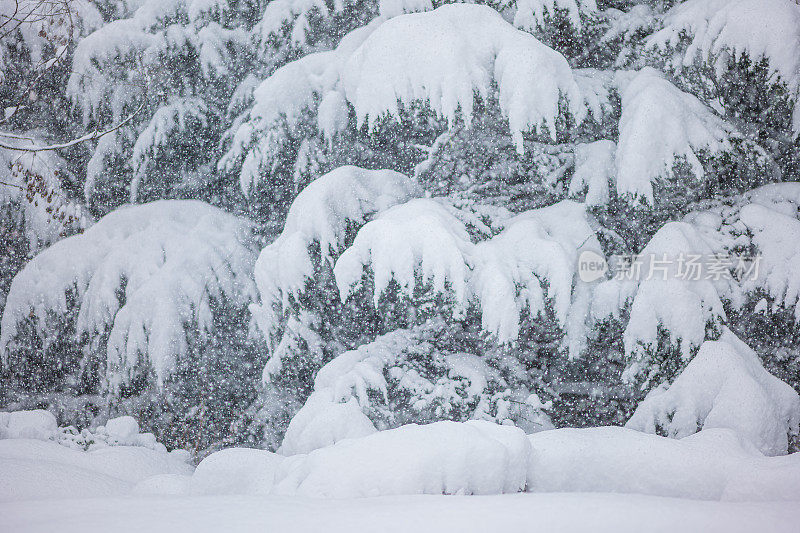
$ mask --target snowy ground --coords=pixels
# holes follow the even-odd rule
[[[25,411],[0,415],[0,532],[114,532],[367,531],[545,531],[607,531],[796,532],[800,521],[800,454],[768,457],[730,430],[708,429],[678,441],[619,427],[550,430],[527,436],[517,428],[481,422],[410,425],[332,444],[308,453],[285,456],[262,450],[228,449],[210,455],[194,469],[181,451],[168,452],[129,417],[114,419],[92,431],[78,434],[58,428],[52,415],[44,411]]]
[[[206,497],[135,497],[69,500],[25,501],[0,504],[0,515],[4,531],[23,532],[86,532],[99,531],[131,532],[302,531],[386,531],[488,532],[492,531],[595,532],[690,531],[707,532],[796,532],[800,521],[800,507],[795,503],[737,503],[696,501],[636,495],[602,494],[558,494],[552,493],[486,496],[405,496],[339,500],[326,500],[295,497],[216,496]]]

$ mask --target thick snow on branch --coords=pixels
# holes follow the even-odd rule
[[[745,54],[755,61],[766,59],[776,80],[784,83],[796,100],[800,89],[800,6],[794,0],[691,0],[676,4],[666,15],[664,28],[648,39],[651,46],[676,48],[685,36],[692,40],[682,57],[675,66],[690,65],[698,59],[713,62],[719,73],[724,72],[731,53],[736,59]],[[800,132],[800,101],[795,104],[794,119],[795,133]]]
[[[314,276],[314,263],[309,247],[315,244],[319,246],[322,260],[330,262],[341,252],[348,227],[365,223],[370,216],[419,194],[418,185],[408,177],[390,170],[369,170],[345,165],[316,179],[297,196],[289,210],[284,229],[280,236],[262,251],[256,263],[255,276],[262,302],[252,305],[251,310],[261,330],[268,335],[280,322],[274,308],[285,306],[290,296],[297,296],[305,287],[306,281]]]
[[[716,254],[724,252],[717,241],[708,238],[687,222],[671,222],[661,228],[637,257],[627,273],[602,283],[597,287],[592,307],[595,318],[618,316],[630,303],[630,317],[623,336],[624,346],[630,362],[625,375],[632,380],[642,374],[647,378],[649,357],[658,347],[660,330],[667,334],[671,345],[680,347],[680,354],[687,361],[695,349],[705,341],[707,325],[718,325],[727,319],[721,298],[732,293],[731,281],[723,274],[716,280],[706,278],[706,271],[695,279],[691,259],[695,256],[697,265]]]
[[[615,164],[616,144],[609,140],[601,140],[589,143],[580,143],[575,146],[575,169],[569,187],[569,196],[574,196],[586,190],[585,201],[588,206],[606,205],[609,200],[609,184],[613,182],[616,170]]]
[[[751,203],[742,207],[739,214],[740,220],[748,229],[752,236],[751,241],[755,246],[759,254],[758,276],[754,279],[746,281],[745,288],[752,290],[758,288],[762,289],[776,302],[788,310],[794,309],[795,320],[800,321],[800,183],[785,183],[765,186],[751,193]]]
[[[681,438],[694,433],[701,429],[724,428],[733,430],[766,455],[787,454],[788,435],[797,435],[800,421],[800,396],[788,385],[764,369],[756,353],[726,328],[719,341],[706,341],[693,359],[671,385],[667,385],[654,389],[638,407],[625,427],[653,433],[659,428],[672,438]]]
[[[588,223],[584,205],[570,201],[564,201],[552,206],[525,212],[507,221],[504,229],[499,235],[476,246],[475,254],[477,264],[472,282],[474,291],[482,309],[482,326],[485,331],[493,333],[502,344],[516,339],[519,333],[521,314],[526,310],[533,318],[545,311],[545,298],[551,300],[557,321],[567,328],[571,354],[577,355],[585,337],[584,321],[590,300],[592,287],[577,278],[578,255],[582,251],[591,251],[602,256],[600,245]]]
[[[188,347],[186,328],[192,327],[203,333],[213,329],[214,301],[245,307],[256,296],[252,273],[256,255],[252,247],[252,229],[249,223],[201,201],[161,201],[119,209],[104,217],[84,233],[58,242],[34,258],[13,280],[3,316],[0,343],[4,354],[11,349],[20,324],[32,317],[37,317],[38,334],[47,339],[46,318],[49,314],[64,315],[70,312],[67,293],[74,291],[78,307],[76,334],[87,333],[98,339],[107,333],[107,365],[112,386],[126,379],[138,364],[149,363],[160,380],[166,378],[174,367],[177,357],[185,353]]]
[[[601,247],[588,223],[584,205],[566,200],[548,207],[527,211],[505,222],[505,229],[498,235],[475,246],[471,241],[463,222],[452,212],[434,199],[416,199],[388,210],[361,228],[352,246],[342,254],[333,270],[343,299],[362,281],[365,267],[370,269],[374,279],[374,300],[376,304],[392,280],[397,282],[403,292],[413,297],[419,280],[434,292],[450,294],[461,309],[470,301],[477,303],[482,313],[482,327],[504,344],[517,338],[523,313],[527,312],[534,318],[551,304],[557,321],[567,330],[570,353],[578,355],[586,335],[584,321],[590,305],[593,283],[585,283],[575,278],[579,252],[586,250],[602,255]]]
[[[646,66],[628,83],[621,87],[622,103],[622,113],[619,125],[619,136],[616,158],[618,193],[641,197],[653,204],[653,182],[669,172],[678,157],[685,157],[696,176],[701,179],[704,175],[704,169],[697,156],[697,151],[704,150],[715,152],[728,148],[728,140],[732,128],[692,95],[681,91],[654,69]]]
[[[361,279],[365,267],[370,266],[374,277],[374,299],[376,304],[392,280],[396,281],[405,293],[413,297],[418,275],[424,284],[430,282],[433,292],[443,293],[449,287],[459,304],[465,304],[467,296],[467,282],[472,244],[464,224],[441,204],[431,199],[415,199],[385,211],[360,229],[351,247],[346,250],[336,262],[334,273],[343,299],[347,297],[353,288]]]
[[[290,26],[290,35],[293,43],[300,45],[306,44],[307,36],[309,29],[309,17],[315,12],[319,15],[325,17],[344,12],[354,7],[362,7],[359,3],[352,0],[275,0],[268,3],[260,20],[255,29],[262,41],[279,34],[286,25]],[[433,10],[432,0],[378,0],[378,14],[384,19],[408,13]]]
[[[67,94],[82,111],[85,122],[98,117],[107,110],[111,111],[115,123],[124,115],[125,108],[133,106],[143,98],[154,98],[148,91],[155,80],[147,80],[143,71],[150,67],[162,67],[161,62],[176,49],[186,48],[192,51],[204,77],[209,78],[227,75],[231,49],[247,49],[250,45],[248,33],[239,28],[227,29],[208,17],[223,19],[221,14],[229,8],[226,0],[197,0],[190,2],[179,0],[147,0],[140,5],[130,18],[115,20],[103,26],[80,41],[74,51],[72,70],[67,86]],[[187,26],[180,23],[188,18]]]
[[[279,68],[254,91],[254,106],[229,134],[232,139],[230,149],[220,161],[219,169],[231,170],[242,164],[240,177],[244,190],[257,181],[260,169],[269,168],[278,148],[276,122],[284,116],[291,125],[298,122],[302,110],[318,108],[317,129],[329,138],[345,126],[349,113],[348,103],[355,109],[359,125],[368,122],[372,125],[383,116],[399,114],[399,105],[426,100],[432,109],[452,123],[460,112],[465,122],[470,123],[476,93],[487,99],[493,82],[497,84],[501,112],[508,120],[517,148],[522,151],[522,133],[546,125],[550,134],[555,136],[560,97],[565,97],[577,122],[582,122],[587,112],[582,93],[565,58],[527,33],[516,29],[488,6],[456,4],[443,6],[433,11],[400,15],[387,20],[382,16],[346,35],[335,50],[314,53]]]
[[[468,125],[472,116],[475,93],[487,99],[492,80],[497,83],[502,113],[508,120],[517,148],[522,151],[522,133],[545,124],[555,137],[559,98],[564,95],[568,100],[570,111],[580,123],[586,114],[583,98],[565,58],[530,35],[515,29],[490,7],[477,5],[455,4],[443,6],[431,12],[411,14],[393,18],[379,26],[352,55],[345,64],[341,78],[346,97],[355,109],[359,124],[369,120],[370,125],[385,114],[398,115],[398,102],[408,104],[416,100],[426,100],[432,109],[453,123],[459,110]]]

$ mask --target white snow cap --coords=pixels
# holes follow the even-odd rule
[[[58,242],[38,255],[14,278],[2,316],[0,342],[4,355],[12,348],[18,326],[32,315],[38,318],[39,334],[45,337],[46,317],[51,311],[61,316],[69,312],[66,293],[74,289],[79,308],[76,326],[77,334],[89,333],[99,340],[107,332],[107,363],[112,385],[127,378],[141,359],[149,363],[162,381],[172,370],[177,357],[188,349],[185,324],[195,324],[200,332],[213,329],[213,313],[210,300],[222,299],[243,308],[256,296],[252,275],[255,255],[251,223],[199,201],[183,200],[165,200],[145,204],[120,208],[101,219],[84,233]],[[123,302],[117,295],[124,290]]]
[[[663,429],[672,438],[681,438],[694,433],[700,429],[721,428],[731,429],[766,455],[787,454],[788,435],[798,435],[800,419],[800,396],[788,385],[764,369],[757,354],[726,328],[719,341],[706,341],[692,360],[672,384],[654,389],[637,408],[626,427],[654,434],[658,428]]]
[[[419,194],[420,190],[416,182],[402,174],[389,170],[370,170],[344,165],[318,178],[310,184],[296,197],[289,210],[283,231],[275,241],[262,250],[255,267],[255,277],[262,303],[251,305],[251,311],[260,329],[268,336],[279,324],[280,318],[274,311],[286,305],[290,296],[296,296],[303,291],[306,281],[314,276],[314,266],[309,247],[318,243],[322,261],[332,262],[342,250],[346,230],[351,224],[361,225],[372,215]]]
[[[622,99],[622,113],[619,124],[619,137],[616,155],[617,192],[644,198],[648,203],[653,204],[653,182],[670,171],[676,158],[684,156],[698,179],[704,177],[704,169],[697,156],[697,151],[703,149],[714,152],[729,148],[727,140],[732,128],[695,97],[678,89],[654,68],[644,67],[628,82],[623,75],[619,81]]]
[[[795,101],[793,124],[796,136],[800,131],[800,53],[800,6],[794,0],[690,0],[676,4],[665,16],[665,27],[650,38],[648,44],[652,46],[675,48],[685,35],[692,39],[682,58],[678,57],[674,66],[691,65],[699,58],[704,61],[711,61],[719,74],[725,72],[730,54],[737,58],[746,53],[756,64],[760,59],[766,59],[772,73],[777,74],[772,80],[785,83]]]

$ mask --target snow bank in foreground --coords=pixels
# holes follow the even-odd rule
[[[718,341],[705,341],[697,354],[670,386],[653,389],[638,407],[626,427],[655,434],[656,429],[664,429],[669,436],[679,438],[695,433],[700,428],[729,428],[767,455],[787,454],[788,434],[797,434],[800,421],[800,396],[788,385],[764,369],[756,353],[726,328]]]
[[[282,456],[263,450],[240,448],[230,448],[212,454],[204,459],[198,466],[191,480],[190,489],[192,494],[265,494],[272,488],[277,469],[284,459]]]
[[[763,456],[748,443],[726,429],[706,430],[680,440],[675,440],[616,427],[581,429],[568,428],[537,433],[529,437],[533,449],[528,490],[535,492],[617,492],[709,500],[765,500],[800,499],[800,454],[773,458]]]
[[[6,439],[0,442],[0,500],[91,497],[117,495],[129,492],[133,485],[147,478],[161,474],[191,474],[193,468],[173,455],[139,447],[117,446],[86,452],[69,449],[54,442],[26,439]]]
[[[316,450],[306,455],[288,457],[281,465],[275,493],[339,498],[407,494],[496,494],[522,491],[526,484],[530,445],[522,431],[512,426],[502,426],[483,421],[460,423],[444,421],[422,426],[413,424],[359,438],[341,441],[332,446]]]

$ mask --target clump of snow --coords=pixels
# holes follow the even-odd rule
[[[309,454],[287,458],[280,466],[279,480],[275,486],[275,493],[340,498],[406,494],[496,494],[522,491],[526,487],[530,445],[521,429],[480,421],[473,421],[465,423],[441,422],[421,426],[413,424],[356,439],[344,440],[330,447],[315,450]]]
[[[646,67],[621,88],[622,110],[619,125],[619,137],[616,155],[616,169],[617,193],[643,197],[648,203],[653,204],[653,182],[671,170],[676,158],[684,156],[696,176],[701,179],[704,175],[703,167],[697,156],[698,150],[707,150],[712,153],[729,148],[728,141],[732,128],[695,97],[678,89],[653,68]]]
[[[698,59],[711,62],[720,74],[726,70],[728,58],[732,55],[738,59],[745,53],[755,62],[766,58],[771,72],[778,75],[772,78],[785,84],[795,99],[794,124],[795,133],[800,132],[800,100],[797,95],[800,88],[800,21],[800,7],[793,0],[690,0],[676,4],[664,17],[664,28],[649,38],[650,46],[675,48],[687,37],[691,40],[682,57],[677,56],[674,61],[674,67],[691,65]]]
[[[58,427],[57,421],[54,415],[47,411],[43,410],[31,410],[29,411],[0,412],[0,439],[32,439],[47,440],[57,431]]]
[[[268,335],[280,324],[281,318],[275,311],[286,306],[290,297],[295,297],[304,290],[306,283],[314,274],[314,261],[309,247],[318,244],[322,262],[331,262],[341,252],[348,227],[362,224],[372,215],[419,194],[419,187],[414,181],[400,173],[389,170],[368,170],[352,166],[343,166],[317,178],[296,197],[289,210],[283,231],[279,237],[261,252],[255,266],[255,278],[262,303],[251,305],[251,311],[262,332]]]
[[[800,396],[788,385],[764,369],[756,353],[726,328],[719,341],[706,341],[692,360],[670,386],[666,385],[652,390],[637,408],[626,427],[652,433],[660,430],[674,438],[681,438],[694,433],[700,429],[721,428],[731,429],[766,455],[787,454],[788,435],[797,435],[800,428]]]
[[[190,488],[191,493],[195,495],[230,494],[268,494],[272,488],[278,468],[284,458],[268,451],[243,448],[229,448],[212,454],[205,458],[197,467],[191,479]]]
[[[332,445],[341,440],[366,436],[377,431],[370,419],[364,414],[356,398],[351,396],[345,402],[333,395],[331,388],[316,388],[315,384],[315,390],[290,422],[279,451],[282,455],[291,455],[307,453],[317,449]],[[383,380],[381,367],[373,377]],[[361,383],[360,390],[367,391],[367,383]],[[340,358],[336,357],[332,362]]]
[[[104,217],[84,233],[58,242],[37,256],[14,278],[2,316],[0,345],[5,363],[21,323],[34,317],[38,334],[48,342],[46,319],[50,314],[65,315],[71,311],[66,293],[74,290],[78,306],[76,335],[89,334],[99,342],[107,338],[107,373],[113,387],[130,377],[138,363],[147,361],[161,381],[173,370],[177,358],[188,349],[185,324],[194,324],[200,332],[213,329],[212,300],[224,300],[243,308],[254,298],[255,288],[252,277],[256,254],[251,223],[202,202],[186,200],[165,200],[141,205],[121,208]],[[119,291],[125,295],[120,302]]]
[[[131,416],[122,416],[107,421],[105,425],[105,429],[108,435],[119,440],[126,440],[139,433],[139,426],[137,421]]]
[[[352,245],[338,259],[334,268],[334,273],[343,299],[347,297],[353,288],[361,281],[364,268],[370,266],[374,280],[374,299],[376,304],[393,279],[410,296],[414,295],[417,277],[421,276],[423,284],[430,283],[433,291],[443,293],[448,285],[458,303],[465,304],[467,295],[467,281],[469,254],[472,248],[469,235],[463,223],[437,201],[430,199],[415,199],[382,212],[360,229]]]

